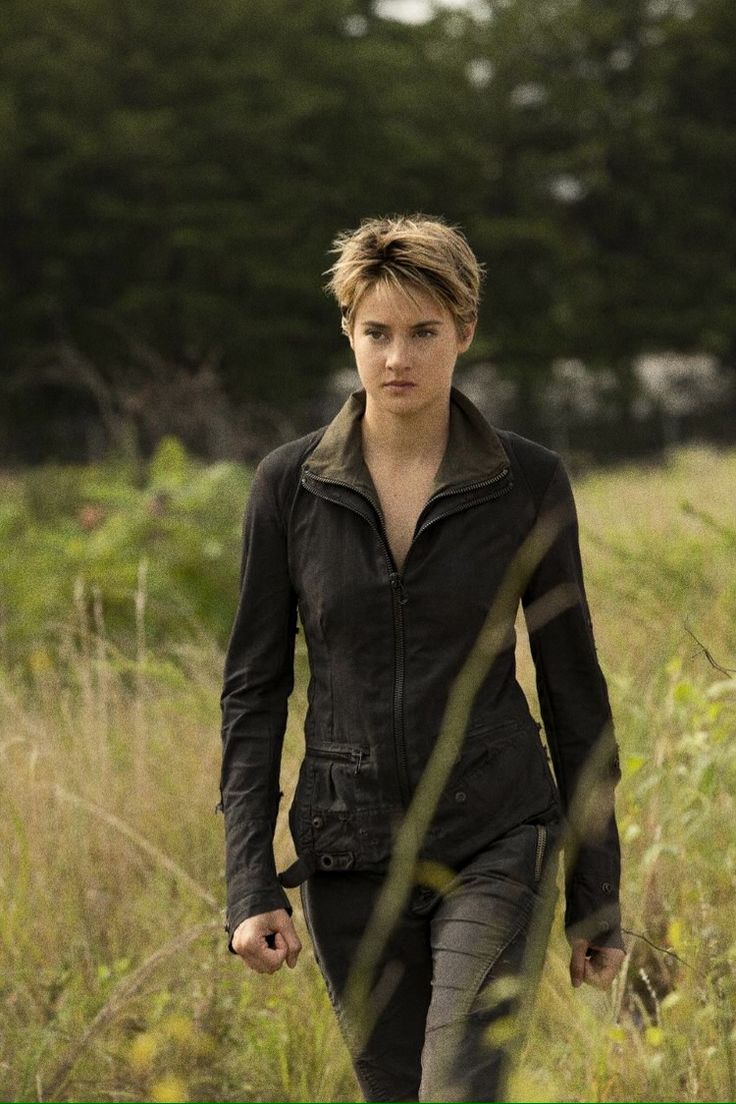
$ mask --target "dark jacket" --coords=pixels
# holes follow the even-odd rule
[[[270,452],[256,469],[245,518],[240,598],[224,667],[221,790],[226,832],[227,931],[249,916],[290,905],[281,881],[294,886],[312,870],[386,870],[393,838],[437,739],[449,691],[475,642],[514,553],[540,518],[564,518],[557,537],[518,590],[528,622],[542,718],[555,775],[553,779],[534,718],[515,676],[513,613],[501,647],[473,702],[463,744],[419,854],[455,869],[520,822],[549,823],[568,811],[579,775],[597,742],[605,742],[605,765],[613,785],[620,775],[606,684],[599,665],[583,582],[575,509],[568,477],[557,454],[515,433],[491,427],[465,395],[452,389],[448,445],[429,500],[421,514],[402,572],[397,572],[384,532],[379,502],[362,454],[360,421],[365,407],[365,392],[355,392],[328,426]],[[606,813],[603,833],[583,840],[566,866],[566,927],[602,945],[622,946],[618,902],[620,855],[615,815]],[[277,876],[272,843],[280,797],[280,762],[293,670],[297,610],[307,643],[310,669],[305,754],[288,820],[299,861],[288,872]]]

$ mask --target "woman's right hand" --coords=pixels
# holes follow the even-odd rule
[[[259,973],[274,974],[285,961],[290,968],[294,968],[301,949],[301,943],[298,937],[291,917],[284,908],[250,917],[239,924],[232,938],[232,948],[251,969]]]

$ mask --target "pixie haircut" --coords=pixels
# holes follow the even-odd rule
[[[461,230],[446,223],[441,217],[414,214],[364,219],[358,229],[340,233],[334,240],[331,251],[338,259],[324,274],[330,277],[325,289],[335,297],[342,312],[342,331],[347,334],[351,332],[357,306],[366,290],[378,285],[403,291],[411,297],[413,289],[427,292],[447,307],[452,315],[459,333],[477,319],[483,270]]]

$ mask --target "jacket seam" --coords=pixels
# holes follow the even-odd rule
[[[291,464],[289,471],[289,478],[294,482],[290,492],[290,499],[286,513],[286,519],[287,533],[291,532],[292,523],[294,511],[301,492],[301,476],[303,467],[309,457],[318,445],[323,437],[327,427],[323,427],[312,435],[312,439],[306,449],[302,450],[297,460]]]
[[[520,451],[513,440],[513,436],[510,432],[506,431],[505,443],[512,454],[521,474],[534,507],[535,515],[535,523],[538,518],[545,497],[562,463],[561,456],[552,450],[548,450],[555,459],[550,476],[537,500],[533,484],[528,475],[526,466],[520,455]]]

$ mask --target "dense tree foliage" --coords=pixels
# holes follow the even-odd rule
[[[5,0],[0,35],[0,354],[4,379],[5,424],[37,425],[39,403],[51,400],[102,426],[104,439],[120,442],[123,426],[136,421],[156,437],[155,410],[162,408],[161,429],[178,429],[165,412],[201,404],[211,409],[257,401],[296,411],[347,358],[333,306],[320,290],[332,235],[370,213],[422,209],[464,224],[490,275],[474,356],[491,359],[534,391],[556,356],[574,356],[613,368],[625,382],[635,354],[650,349],[704,350],[732,363],[735,343],[736,9],[730,0],[480,0],[465,12],[440,10],[422,26],[379,17],[369,0],[72,0]]]

